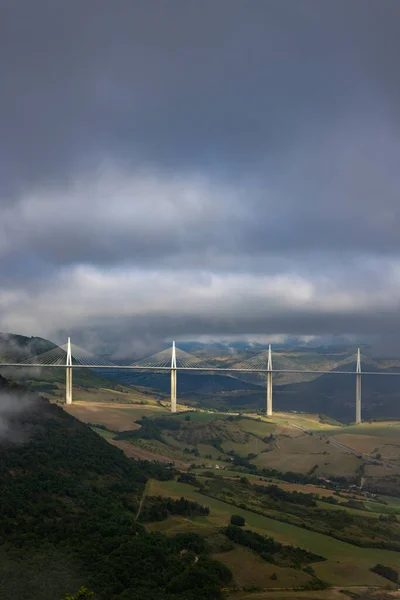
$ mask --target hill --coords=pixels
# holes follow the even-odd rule
[[[58,600],[68,592],[75,592],[82,584],[94,591],[98,600],[157,598],[172,600],[179,598],[193,599],[199,596],[199,586],[204,598],[217,598],[222,585],[230,581],[229,569],[211,559],[205,548],[198,548],[196,554],[190,551],[191,539],[148,533],[136,520],[141,497],[148,477],[167,479],[171,476],[171,469],[144,462],[131,461],[123,453],[57,406],[0,378],[0,597],[4,600]]]
[[[38,337],[28,337],[16,334],[8,334],[0,332],[0,361],[9,362],[19,362],[30,357],[47,351],[55,348],[56,345],[46,339]]]

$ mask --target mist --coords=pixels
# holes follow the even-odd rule
[[[0,391],[0,443],[8,442],[17,443],[23,443],[26,439],[26,434],[22,429],[18,421],[18,417],[29,410],[33,406],[34,402],[32,395],[27,392],[9,393],[11,392]]]

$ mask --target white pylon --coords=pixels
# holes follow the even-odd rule
[[[176,353],[175,342],[174,340],[172,345],[171,368],[171,413],[176,413],[177,386],[177,382],[176,359]]]
[[[71,346],[70,337],[68,337],[67,349],[66,364],[66,404],[68,405],[72,404],[72,361]]]
[[[272,407],[272,356],[271,345],[269,345],[268,356],[268,361],[267,370],[268,368],[267,377],[267,409],[266,413],[268,417],[272,416],[273,412]]]
[[[356,377],[356,424],[360,424],[362,422],[361,413],[361,365],[360,348],[358,348],[357,356]]]

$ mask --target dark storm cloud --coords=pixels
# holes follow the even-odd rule
[[[386,333],[387,314],[394,315],[400,306],[399,264],[400,78],[398,67],[400,5],[396,0],[274,1],[202,0],[83,2],[0,0],[0,132],[0,275],[4,286],[0,294],[0,326],[33,333],[57,331],[61,326],[98,329],[110,320],[122,339],[128,326],[142,335],[169,335],[170,330],[191,334],[300,333]],[[122,286],[126,297],[117,303],[107,300],[109,285],[114,292]],[[152,306],[153,295],[165,295],[165,307]],[[64,302],[72,285],[75,296]],[[187,309],[179,315],[175,303]],[[51,312],[57,301],[63,309]],[[131,278],[132,290],[123,286]]]
[[[232,0],[204,1],[176,0],[172,2],[139,0],[82,2],[3,0],[1,17],[3,167],[6,181],[20,183],[30,178],[48,181],[98,163],[99,157],[111,154],[127,161],[141,159],[180,166],[205,164],[212,169],[226,168],[229,176],[233,160],[235,165],[274,164],[292,144],[298,131],[328,126],[350,108],[354,114],[374,104],[374,98],[384,96],[388,110],[397,108],[399,85],[396,58],[399,49],[397,29],[400,7],[396,1],[319,3],[314,1],[245,2]]]

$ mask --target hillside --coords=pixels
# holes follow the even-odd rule
[[[194,562],[194,554],[181,552],[190,546],[190,540],[147,533],[135,519],[148,475],[166,480],[172,475],[169,469],[143,462],[132,462],[117,448],[109,444],[89,428],[56,406],[0,377],[0,597],[4,600],[56,600],[84,585],[93,590],[98,600],[157,598],[198,598],[200,584],[206,598],[219,598],[219,588],[230,579],[230,571],[211,559],[206,550],[200,550]]]
[[[85,421],[106,428],[108,438],[128,452],[129,456],[152,456],[159,460],[173,460],[180,463],[218,465],[228,467],[233,463],[248,469],[275,469],[281,472],[291,471],[305,475],[310,472],[316,477],[345,479],[350,483],[358,483],[363,476],[364,485],[379,486],[400,493],[400,446],[398,442],[399,422],[374,422],[355,427],[344,426],[317,415],[303,414],[277,413],[270,419],[228,415],[222,413],[189,411],[171,415],[166,408],[158,407],[139,408],[133,407],[81,404],[68,407],[68,411]],[[394,469],[386,468],[385,463],[394,465]],[[377,456],[383,464],[376,463]]]

